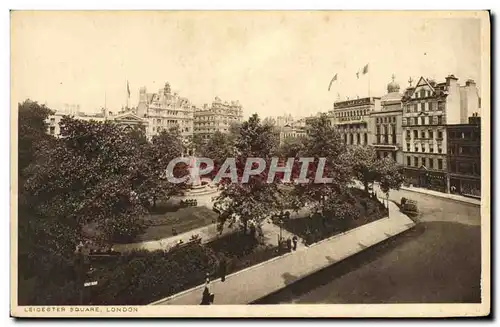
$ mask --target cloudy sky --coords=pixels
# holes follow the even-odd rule
[[[137,105],[139,87],[146,86],[149,92],[156,91],[169,81],[172,89],[198,106],[209,103],[216,95],[227,101],[239,100],[244,107],[245,115],[255,113],[265,116],[289,113],[296,116],[303,116],[330,109],[337,97],[382,96],[393,73],[402,88],[407,87],[409,76],[416,80],[421,74],[442,81],[446,75],[453,73],[462,83],[470,78],[481,84],[481,27],[479,19],[460,17],[439,18],[428,13],[420,13],[312,12],[123,12],[14,12],[11,17],[12,71],[12,93],[17,102],[28,98],[55,106],[62,103],[79,103],[84,111],[94,112],[104,105],[105,96],[109,110],[116,110],[126,103],[126,83],[128,79],[131,89],[130,105]],[[369,63],[369,73],[358,80],[355,73]],[[337,72],[338,79],[328,93],[328,82]]]

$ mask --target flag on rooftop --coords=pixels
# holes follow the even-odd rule
[[[337,80],[337,72],[332,79],[329,84],[328,91],[330,91],[331,87],[333,82]]]

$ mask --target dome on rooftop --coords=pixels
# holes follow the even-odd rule
[[[395,77],[396,76],[392,75],[392,80],[387,86],[387,93],[390,93],[399,92],[400,88],[399,84],[395,82]]]

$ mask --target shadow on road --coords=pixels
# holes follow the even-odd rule
[[[300,280],[277,292],[256,301],[252,304],[271,304],[296,302],[309,303],[420,303],[424,302],[437,303],[461,303],[480,302],[480,229],[476,226],[469,226],[457,223],[445,222],[425,222],[417,225],[412,229],[337,263],[332,260],[332,265],[312,275]]]

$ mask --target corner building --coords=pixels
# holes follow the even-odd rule
[[[450,187],[447,158],[447,140],[446,125],[465,123],[469,112],[478,110],[479,100],[477,89],[474,82],[470,80],[463,86],[459,86],[457,77],[450,75],[441,83],[421,77],[415,87],[408,87],[402,99],[403,112],[402,125],[405,144],[403,148],[403,162],[406,182],[417,187],[421,187],[443,192],[449,192]]]

